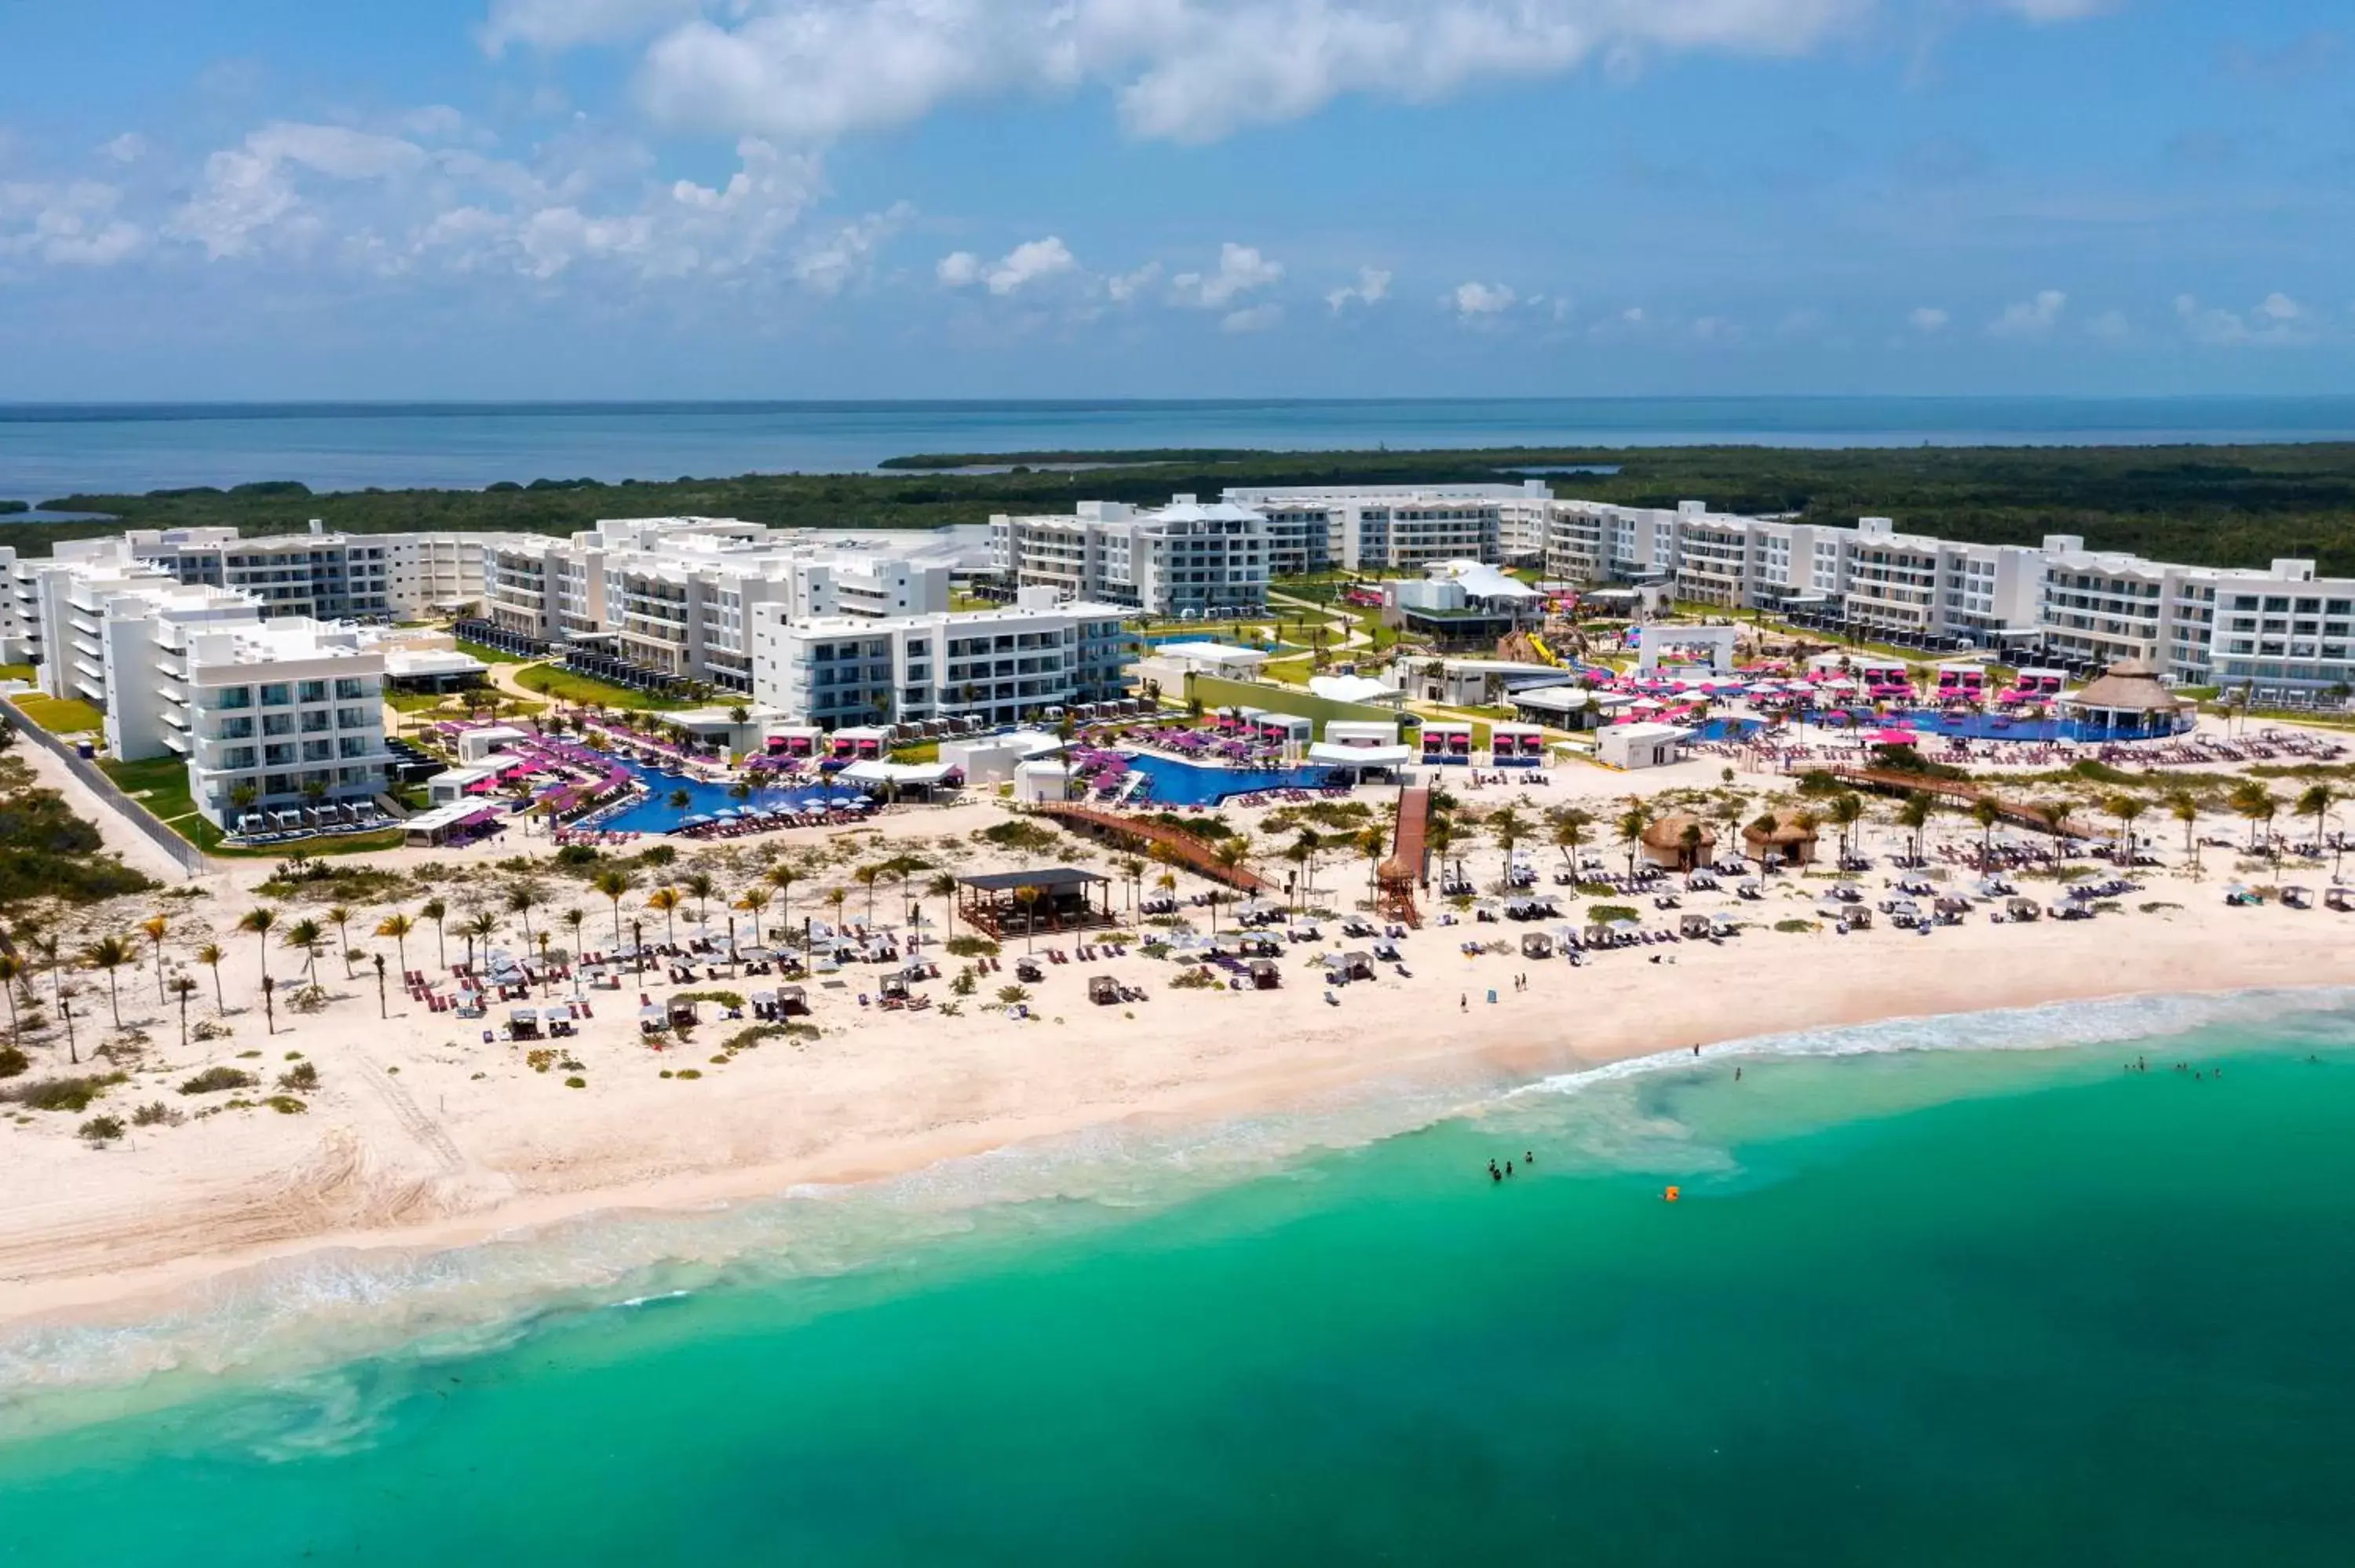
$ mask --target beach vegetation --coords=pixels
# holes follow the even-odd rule
[[[252,1087],[259,1082],[255,1075],[242,1070],[224,1065],[218,1065],[200,1072],[181,1084],[178,1092],[186,1097]]]
[[[666,1074],[664,1075],[690,1080],[698,1079],[703,1075],[698,1069],[690,1067],[677,1070],[675,1074]]]
[[[1797,918],[1786,918],[1774,923],[1774,929],[1777,932],[1786,934],[1806,934],[1815,932],[1820,928],[1817,922]]]
[[[304,1060],[279,1075],[278,1086],[283,1089],[306,1092],[317,1090],[320,1084],[320,1077],[315,1065]]]
[[[996,995],[999,1002],[1009,1007],[1028,1001],[1031,994],[1026,987],[1014,984],[1000,987]]]
[[[975,832],[975,837],[979,841],[997,848],[1028,853],[1042,854],[1054,852],[1061,842],[1060,835],[1051,830],[1024,820],[1013,819]]]
[[[13,1078],[23,1075],[29,1070],[29,1059],[26,1053],[14,1044],[0,1047],[0,1079]]]
[[[125,1127],[122,1120],[113,1117],[101,1115],[84,1121],[78,1130],[78,1136],[95,1145],[101,1145],[119,1139],[124,1136]]]
[[[1172,989],[1189,990],[1213,990],[1223,989],[1223,984],[1208,967],[1189,965],[1182,968],[1167,982]]]
[[[583,1089],[587,1088],[587,1080],[582,1076],[577,1075],[567,1077],[564,1081],[564,1086],[570,1088]]]
[[[102,840],[95,824],[72,813],[59,791],[37,787],[37,775],[23,758],[0,755],[0,905],[47,895],[73,904],[87,904],[154,889],[155,883],[102,850]]]
[[[987,956],[996,956],[1001,950],[998,943],[988,938],[969,935],[961,935],[948,939],[944,945],[946,950],[950,955],[962,959]]]
[[[101,1075],[76,1075],[57,1076],[11,1087],[0,1087],[0,1103],[16,1104],[28,1110],[79,1112],[86,1109],[110,1088],[128,1081],[128,1075],[118,1071]]]
[[[283,1094],[275,1094],[268,1097],[260,1103],[282,1115],[304,1114],[308,1109],[307,1104],[298,1097]]]
[[[1604,924],[1625,920],[1632,921],[1640,919],[1641,911],[1633,906],[1603,904],[1592,906],[1586,912],[1586,916],[1592,923]]]
[[[708,1001],[725,1008],[741,1009],[746,1004],[741,994],[731,991],[716,989],[687,991],[676,993],[671,1000],[675,1001]]]
[[[135,1108],[131,1118],[133,1126],[178,1125],[186,1120],[185,1114],[161,1101],[154,1101]]]

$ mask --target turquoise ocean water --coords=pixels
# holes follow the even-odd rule
[[[2164,443],[2355,440],[2355,397],[2288,397],[2130,398],[1848,397],[1312,400],[289,405],[60,405],[0,401],[0,499],[37,501],[73,494],[296,479],[319,491],[435,486],[465,488],[541,478],[663,479],[782,471],[859,471],[890,457],[919,453],[1204,447],[1305,450],[1567,445],[1604,447],[1732,443],[1798,446]]]
[[[1391,1086],[1313,1113],[1184,1133],[1111,1134],[975,1160],[870,1189],[809,1193],[708,1216],[615,1218],[438,1258],[309,1260],[150,1324],[50,1332],[0,1343],[0,1561],[49,1563],[2337,1563],[2350,1561],[2355,1504],[2355,1001],[2341,994],[2126,1003],[1900,1023],[1768,1042],[1528,1086]],[[1529,1150],[1539,1163],[1496,1185],[1484,1162]]]

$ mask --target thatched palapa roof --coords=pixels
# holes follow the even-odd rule
[[[2105,673],[2062,701],[2068,705],[2119,712],[2176,712],[2185,702],[2165,687],[2152,665],[2136,661],[2128,661],[2111,665]]]
[[[1783,846],[1814,842],[1817,837],[1817,826],[1801,811],[1774,813],[1774,827],[1771,833],[1760,832],[1755,823],[1744,827],[1742,835],[1746,843],[1753,846],[1764,845]]]
[[[1686,846],[1685,833],[1688,827],[1699,827],[1699,846],[1705,850],[1715,844],[1716,837],[1712,825],[1698,817],[1688,813],[1669,813],[1655,820],[1645,828],[1641,840],[1647,848],[1668,851],[1682,851]]]

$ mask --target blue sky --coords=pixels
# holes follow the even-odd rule
[[[613,397],[2348,391],[2355,366],[2355,37],[2342,0],[406,0],[400,5],[91,0],[0,7],[0,359],[6,398]]]

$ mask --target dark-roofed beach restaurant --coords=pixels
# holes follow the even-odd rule
[[[1082,930],[1111,926],[1117,922],[1107,904],[1099,904],[1095,888],[1109,885],[1107,877],[1072,866],[970,875],[958,877],[957,915],[975,927],[1000,939],[1010,932],[1028,935],[1042,929],[1052,931]]]

